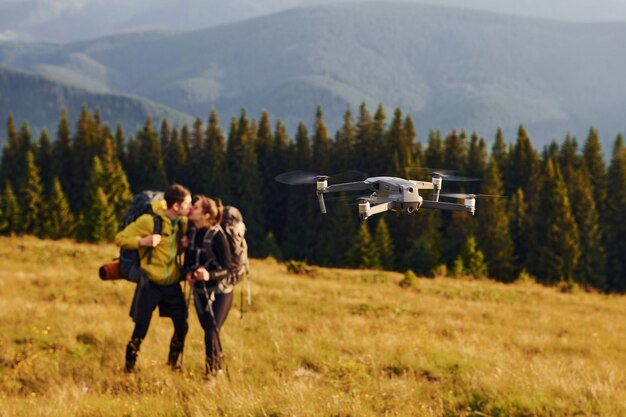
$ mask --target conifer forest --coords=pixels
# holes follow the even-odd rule
[[[397,108],[389,116],[382,105],[372,111],[363,103],[356,112],[345,111],[342,126],[334,134],[327,129],[322,108],[316,110],[313,127],[302,123],[291,133],[281,121],[272,121],[265,111],[257,121],[243,110],[224,127],[213,110],[206,122],[198,117],[192,125],[172,126],[165,119],[156,127],[150,118],[137,132],[126,132],[121,125],[111,127],[101,121],[100,112],[84,108],[75,122],[68,119],[67,111],[62,111],[55,132],[44,130],[34,138],[27,123],[8,117],[0,170],[0,234],[28,234],[50,239],[73,238],[83,242],[111,241],[119,229],[119,222],[134,193],[144,190],[160,190],[175,182],[239,208],[244,216],[251,256],[303,261],[324,266],[411,271],[426,277],[438,274],[477,276],[508,282],[529,276],[546,285],[574,284],[607,292],[626,291],[626,155],[622,134],[617,132],[612,149],[601,149],[598,131],[592,127],[581,141],[569,135],[541,149],[535,149],[525,128],[520,124],[516,138],[507,138],[494,126],[494,141],[460,129],[448,132],[430,131],[427,138],[417,138],[412,119]],[[460,175],[479,178],[479,182],[444,184],[444,191],[482,193],[501,197],[477,199],[475,214],[422,209],[415,214],[384,213],[361,222],[353,196],[340,196],[327,204],[329,214],[320,214],[314,186],[287,186],[273,180],[277,174],[296,169],[331,175],[352,170],[350,175],[399,177],[430,181],[429,167],[453,170]]]

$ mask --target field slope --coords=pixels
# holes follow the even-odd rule
[[[268,260],[253,260],[252,304],[240,319],[239,295],[222,332],[228,371],[219,381],[203,382],[203,338],[193,313],[182,373],[173,373],[164,366],[172,324],[155,316],[138,361],[139,371],[132,376],[122,373],[124,347],[133,327],[127,313],[133,289],[129,282],[102,282],[96,277],[97,266],[115,256],[116,248],[111,245],[83,245],[68,241],[45,241],[34,238],[1,237],[0,242],[0,415],[15,416],[142,416],[199,415],[302,416],[338,415],[368,416],[391,415],[436,416],[621,416],[626,415],[626,308],[624,297],[579,292],[564,293],[528,282],[511,285],[464,279],[420,279],[413,288],[400,288],[401,274],[372,271],[318,269],[311,275],[288,274],[285,265]]]

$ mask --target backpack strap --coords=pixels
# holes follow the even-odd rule
[[[162,233],[162,220],[160,216],[155,213],[149,213],[151,214],[153,218],[154,224],[153,234],[156,234],[161,235]],[[147,257],[147,264],[151,264],[152,255],[153,251],[153,247],[151,247],[146,250],[144,257],[148,256]]]

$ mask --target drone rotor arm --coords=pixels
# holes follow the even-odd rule
[[[461,211],[473,213],[473,209],[464,205],[454,203],[440,202],[438,201],[424,200],[421,205],[421,208],[432,209],[438,209],[452,211]]]
[[[338,184],[334,184],[327,187],[323,190],[324,193],[335,192],[359,191],[371,189],[372,185],[368,183],[361,181],[356,182],[344,183]]]

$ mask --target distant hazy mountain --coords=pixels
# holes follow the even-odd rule
[[[244,107],[256,118],[263,108],[287,123],[292,133],[296,123],[302,119],[310,125],[317,105],[322,105],[332,129],[336,129],[348,104],[356,112],[361,101],[367,101],[372,112],[379,101],[384,104],[390,117],[395,105],[412,115],[422,137],[428,129],[464,128],[492,138],[499,125],[510,139],[521,122],[526,126],[538,146],[571,132],[582,140],[591,125],[598,127],[605,146],[612,142],[617,132],[625,130],[626,86],[623,75],[626,64],[626,23],[583,24],[515,17],[475,11],[408,4],[366,3],[319,6],[292,10],[251,20],[189,32],[152,32],[122,35],[66,45],[0,43],[0,64],[28,69],[52,78],[71,81],[94,89],[125,92],[148,98],[188,113],[205,117],[213,105],[224,123]]]
[[[260,1],[242,0],[25,0],[0,0],[0,39],[27,40],[42,40],[56,42],[70,42],[105,36],[121,32],[147,29],[186,30],[218,25],[266,15],[298,7],[341,2],[337,0],[266,0]],[[414,4],[425,3],[482,10],[522,16],[574,21],[626,21],[626,0],[535,0],[513,1],[491,0],[403,0]],[[362,3],[372,0],[343,0]],[[391,3],[398,0],[377,0],[381,2]]]
[[[154,118],[155,122],[164,118],[172,122],[181,124],[190,121],[190,117],[179,112],[143,99],[115,94],[90,92],[84,89],[53,82],[42,77],[0,67],[0,116],[4,126],[9,113],[13,113],[18,127],[24,122],[28,122],[32,132],[36,133],[47,127],[54,139],[62,106],[67,108],[73,130],[83,103],[93,112],[99,107],[103,122],[107,122],[114,130],[118,122],[123,124],[127,134],[134,134],[137,129],[144,124],[148,115]],[[6,138],[4,127],[0,137],[0,148]]]

